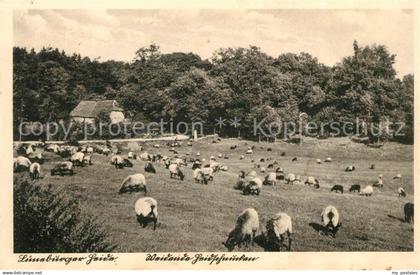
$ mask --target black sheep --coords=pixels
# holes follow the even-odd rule
[[[147,172],[152,173],[156,173],[156,171],[152,163],[148,162],[145,167],[144,170]]]
[[[331,189],[330,191],[332,192],[333,191],[337,192],[335,193],[341,192],[343,195],[344,190],[342,185],[334,185]]]
[[[405,222],[409,223],[414,222],[414,204],[412,203],[406,203],[404,206],[404,208]]]
[[[353,186],[352,184],[349,190],[349,192],[358,192],[360,193],[361,186],[358,184],[354,184]]]

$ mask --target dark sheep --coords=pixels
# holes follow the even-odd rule
[[[283,152],[282,151],[281,156],[285,156],[286,154],[287,153]]]
[[[355,171],[355,166],[347,166],[345,170],[345,172],[348,172]]]
[[[358,192],[360,193],[361,186],[358,184],[354,184],[353,186],[352,184],[349,190],[349,192]]]
[[[414,204],[412,203],[406,203],[404,206],[404,208],[405,222],[409,223],[414,222]]]
[[[297,157],[294,157],[292,160],[292,162],[297,161]]]
[[[337,192],[335,193],[341,192],[343,195],[344,189],[342,185],[334,185],[331,189],[330,191],[332,192],[333,191]]]
[[[272,148],[267,148],[267,151],[270,151],[268,152],[272,151]]]
[[[266,159],[262,158],[261,157],[260,162],[265,162],[265,160]]]
[[[145,167],[144,169],[146,173],[147,172],[152,173],[156,173],[156,169],[154,167],[152,163],[148,162]]]
[[[374,170],[375,168],[375,164],[372,164],[370,167],[370,169]]]
[[[237,147],[237,145],[232,146],[230,148],[231,150],[235,150]]]
[[[274,165],[272,164],[270,164],[266,167],[269,169],[274,168]]]

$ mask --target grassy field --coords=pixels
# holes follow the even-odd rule
[[[270,216],[280,211],[286,212],[292,217],[294,233],[292,251],[411,251],[414,245],[413,225],[402,222],[404,203],[413,201],[413,146],[388,143],[380,149],[369,148],[345,138],[337,138],[325,140],[307,140],[303,146],[283,143],[274,144],[247,142],[235,139],[228,139],[216,144],[201,140],[190,147],[184,146],[176,150],[181,154],[201,152],[201,158],[209,159],[210,155],[226,153],[230,159],[219,159],[221,163],[228,165],[229,171],[216,174],[214,181],[207,186],[193,183],[191,166],[183,169],[187,178],[183,181],[169,179],[169,171],[161,164],[156,164],[157,174],[144,173],[144,161],[136,160],[133,168],[116,169],[108,163],[110,157],[94,154],[92,167],[76,168],[74,177],[49,176],[49,171],[61,158],[51,153],[47,153],[40,184],[52,184],[80,200],[84,210],[97,216],[110,233],[113,241],[118,244],[117,252],[227,251],[223,245],[240,212],[249,207],[256,208],[260,217],[260,230],[264,230],[265,224]],[[315,176],[320,180],[321,188],[317,190],[303,185],[286,185],[281,182],[276,186],[264,186],[260,196],[245,196],[233,188],[239,171],[257,170],[260,177],[264,177],[249,159],[258,160],[262,157],[272,157],[286,173],[292,172],[302,177]],[[143,229],[136,221],[133,204],[143,193],[118,195],[118,189],[125,176],[139,172],[145,174],[150,191],[149,195],[157,199],[160,224],[155,232],[150,225]],[[317,230],[323,208],[330,204],[335,206],[341,214],[342,226],[335,239],[319,235]],[[372,197],[364,197],[347,192],[350,184],[366,184],[375,182],[379,173],[384,175],[384,188],[376,189]],[[156,149],[150,143],[144,145],[147,152],[172,155],[166,146]],[[344,194],[331,193],[329,189],[333,184],[342,184],[345,188]],[[245,160],[239,160],[239,156],[245,153],[247,146],[256,145],[253,155],[247,155]],[[407,198],[399,198],[396,191],[402,185],[408,193]],[[134,150],[139,147],[132,143],[123,145],[123,151]],[[317,164],[315,160],[331,157],[334,162]],[[356,171],[348,173],[344,172],[346,165],[356,165]],[[402,173],[402,180],[391,180],[396,173]],[[262,252],[264,248],[257,245],[249,250]],[[239,144],[236,150],[228,149],[232,144]],[[376,165],[375,171],[368,169],[372,163]],[[290,161],[295,155],[299,161]],[[280,152],[286,152],[286,156],[281,157]],[[273,152],[267,152],[268,147],[272,148]]]

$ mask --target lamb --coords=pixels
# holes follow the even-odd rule
[[[35,162],[36,163],[32,163],[29,168],[29,171],[31,179],[36,180],[34,179],[39,179],[39,175],[41,171],[41,166],[40,164]]]
[[[14,164],[14,171],[17,172],[28,171],[31,164],[32,164],[30,160],[27,158],[23,156],[19,156],[15,159]]]
[[[263,184],[260,178],[256,177],[254,177],[254,178],[250,180],[248,184],[244,187],[243,192],[244,195],[250,195],[248,194],[255,195],[259,195]]]
[[[140,173],[130,175],[125,178],[122,183],[119,189],[119,194],[125,193],[127,192],[131,193],[132,192],[138,192],[142,190],[143,190],[145,195],[147,194],[147,189],[146,180],[144,175]]]
[[[69,161],[65,161],[57,164],[55,166],[51,171],[51,176],[53,176],[58,173],[60,176],[64,176],[64,174],[74,175],[73,168],[73,163]]]
[[[280,251],[281,247],[285,245],[288,251],[291,251],[292,237],[291,239],[292,231],[292,221],[289,215],[283,212],[279,212],[266,223],[266,240],[270,246],[274,248],[273,250]],[[288,240],[288,245],[286,246],[284,242],[286,235]]]
[[[406,203],[404,206],[404,208],[405,222],[409,223],[414,222],[414,204],[412,203]]]
[[[228,171],[228,166],[225,165],[221,165],[220,168],[221,171]]]
[[[373,187],[370,185],[367,186],[360,191],[360,195],[371,196],[372,196],[373,192]]]
[[[146,164],[144,169],[146,173],[147,172],[152,173],[156,173],[156,170],[151,162],[147,162],[147,164]]]
[[[184,176],[183,172],[182,172],[177,164],[173,163],[169,165],[170,177],[171,178],[179,178],[180,180],[184,180]]]
[[[355,166],[347,166],[345,170],[345,172],[351,172],[355,170]]]
[[[340,216],[338,211],[334,206],[330,205],[323,210],[323,211],[321,215],[321,219],[324,227],[324,230],[327,231],[328,235],[333,236],[331,237],[335,238],[336,234],[341,226],[341,224],[339,221]]]
[[[401,197],[406,197],[406,190],[405,192],[404,188],[400,187],[398,189],[398,196],[400,197],[403,196]]]
[[[86,162],[84,160],[85,154],[81,152],[76,152],[71,156],[70,160],[73,164],[73,166],[84,166]]]
[[[153,222],[153,230],[156,230],[156,227],[158,219],[157,202],[154,198],[150,197],[142,197],[137,200],[134,207],[137,218],[138,223],[144,227],[142,228],[146,227],[149,222]]]
[[[263,184],[268,185],[276,185],[277,183],[276,177],[276,173],[274,172],[270,172],[265,178],[264,182],[263,183]]]
[[[318,179],[315,178],[311,176],[309,176],[306,180],[304,184],[307,185],[313,186],[318,189],[319,188],[320,188],[319,182]]]
[[[336,193],[341,192],[342,195],[344,191],[344,189],[342,185],[334,185],[331,189],[330,191],[332,192],[335,191]]]
[[[249,244],[254,245],[254,239],[257,232],[259,228],[259,219],[258,214],[256,210],[252,208],[248,208],[243,211],[239,216],[237,220],[235,228],[230,232],[227,241],[222,243],[230,252],[237,246],[240,248],[244,244],[247,248]]]
[[[352,184],[349,190],[349,192],[358,192],[360,193],[361,186],[358,184],[354,184],[353,186]]]

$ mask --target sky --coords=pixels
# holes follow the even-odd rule
[[[162,53],[177,52],[192,52],[208,59],[216,49],[230,47],[246,47],[253,45],[260,47],[262,51],[274,57],[287,52],[297,53],[306,52],[318,58],[320,62],[331,66],[341,61],[343,57],[352,55],[352,41],[357,40],[360,46],[379,44],[385,45],[391,53],[396,54],[395,68],[399,77],[414,72],[414,13],[410,10],[391,9],[381,10],[316,10],[312,9],[290,10],[192,10],[188,9],[168,10],[65,10],[14,10],[14,45],[38,50],[44,46],[58,48],[70,54],[77,53],[104,61],[111,60],[131,61],[137,49],[148,46],[153,42],[159,45]]]

